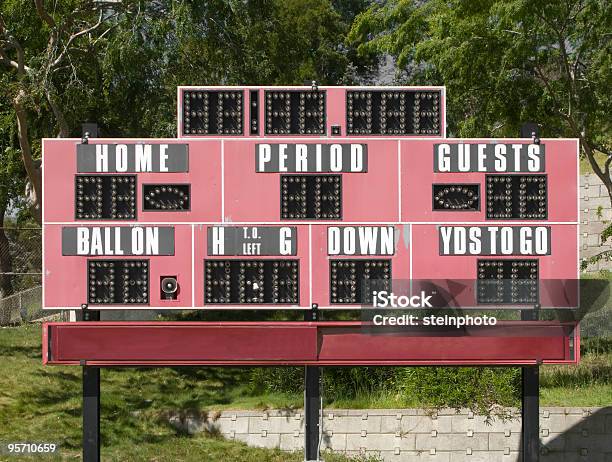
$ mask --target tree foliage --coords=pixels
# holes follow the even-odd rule
[[[82,122],[97,122],[104,137],[173,137],[176,132],[176,89],[177,85],[301,84],[307,79],[331,85],[350,81],[357,68],[365,70],[372,62],[355,60],[356,52],[345,45],[345,36],[356,13],[364,8],[365,0],[338,0],[333,4],[328,0],[213,0],[205,2],[186,0],[52,0],[4,0],[0,5],[0,189],[0,226],[9,205],[15,210],[26,210],[40,224],[42,193],[40,166],[42,137],[80,137]],[[0,231],[0,290],[3,296],[10,294],[13,286],[10,274],[14,259],[6,249],[9,243]]]
[[[406,0],[395,0],[381,5],[377,3],[357,18],[348,37],[362,54],[391,54],[397,58],[397,65],[402,77],[410,83],[447,85],[448,94],[448,117],[451,133],[458,136],[516,137],[523,122],[530,120],[538,122],[547,136],[567,136],[580,138],[586,151],[601,148],[604,153],[611,153],[609,112],[612,108],[610,93],[612,86],[612,51],[610,37],[612,13],[606,0],[585,0],[572,2],[537,0],[462,0],[417,2]]]
[[[362,55],[390,54],[397,58],[398,77],[406,82],[447,85],[447,117],[451,135],[463,137],[517,137],[522,123],[532,120],[540,125],[544,136],[579,138],[582,152],[606,187],[612,202],[612,182],[610,167],[612,160],[612,135],[609,115],[612,111],[612,12],[609,0],[550,1],[546,0],[431,0],[423,2],[408,0],[395,0],[374,4],[356,20],[348,37]],[[612,233],[610,227],[601,235],[604,242]]]
[[[354,51],[344,45],[351,20],[365,3],[359,0],[337,1],[338,10],[327,0],[257,0],[246,2],[240,0],[199,2],[184,0],[160,0],[153,2],[138,0],[105,1],[63,0],[6,0],[0,7],[0,90],[5,94],[17,121],[20,150],[27,175],[33,190],[34,215],[40,221],[39,206],[42,194],[37,161],[40,157],[40,138],[56,136],[80,136],[80,123],[87,121],[97,121],[106,136],[173,136],[176,130],[176,85],[237,84],[299,84],[313,79],[325,84],[339,84],[351,79],[350,67],[359,66],[363,70],[372,62],[356,60]]]

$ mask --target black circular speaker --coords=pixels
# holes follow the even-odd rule
[[[172,294],[178,291],[178,283],[176,277],[164,277],[161,282],[161,290],[166,294]]]

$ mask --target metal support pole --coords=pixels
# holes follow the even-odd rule
[[[316,366],[306,366],[305,371],[305,461],[319,461],[319,456],[318,452],[319,446],[319,422],[320,418],[319,414],[320,408],[320,369]]]
[[[320,368],[316,366],[305,366],[304,393],[304,399],[305,439],[304,449],[305,461],[319,461],[319,448],[320,430],[319,426],[320,416],[320,401],[321,397],[320,390]],[[311,310],[305,313],[305,321],[316,321],[318,318],[318,304],[313,304]]]
[[[539,452],[539,366],[522,367],[522,442],[523,462],[540,462]]]
[[[83,447],[83,462],[100,462],[100,368],[88,366],[83,366],[83,439],[82,443]]]
[[[522,419],[522,444],[523,462],[539,462],[539,366],[540,365],[521,367],[522,381],[522,405],[521,409]],[[539,305],[535,305],[533,309],[529,310],[521,310],[521,320],[526,321],[534,321],[539,319]]]
[[[100,369],[97,367],[87,366],[85,361],[80,361],[83,367],[82,374],[83,383],[82,396],[82,413],[83,417],[82,428],[83,435],[82,440],[83,462],[100,462]],[[82,305],[82,311],[83,321],[99,321],[99,311],[92,311],[87,309],[87,305]]]

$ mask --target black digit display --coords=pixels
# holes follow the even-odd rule
[[[312,90],[300,91],[271,90],[265,92],[265,99],[266,135],[324,135],[326,131],[326,95],[325,91]]]
[[[143,203],[144,211],[182,211],[190,209],[190,184],[149,184],[143,186]]]
[[[288,219],[338,220],[342,218],[342,175],[281,175],[281,219]]]
[[[183,135],[243,135],[243,92],[222,90],[216,91],[204,90],[196,90],[183,92]]]
[[[478,261],[477,298],[479,304],[538,304],[538,260],[516,260],[512,259],[494,260],[487,259]]]
[[[299,300],[299,260],[205,260],[204,300],[208,304],[297,304]]]
[[[491,219],[505,219],[542,220],[547,219],[547,175],[486,175],[487,199],[487,209],[486,218]]]
[[[408,90],[370,90],[366,91],[352,90],[346,92],[347,128],[347,135],[440,135],[441,119],[440,101],[441,96],[439,91]]]
[[[93,219],[136,219],[136,175],[76,175],[75,180],[75,218],[80,220]]]
[[[330,260],[330,304],[359,304],[372,305],[373,290],[390,290],[391,286],[391,260],[364,260],[360,259],[350,260]]]
[[[250,135],[259,135],[259,90],[252,90],[249,92],[250,106],[249,112],[250,116]]]
[[[148,304],[149,282],[149,264],[147,260],[88,260],[88,304],[113,304],[117,305],[134,304]]]
[[[479,191],[480,185],[476,184],[433,184],[433,210],[440,211],[475,211],[480,210],[480,204]]]

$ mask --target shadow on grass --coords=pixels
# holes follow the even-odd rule
[[[234,368],[210,367],[206,368],[186,367],[171,368],[172,370],[182,377],[188,379],[200,382],[218,382],[225,386],[232,386],[245,383],[248,379],[250,375],[250,368]]]
[[[0,345],[0,357],[4,356],[9,357],[16,357],[20,356],[28,358],[38,358],[42,361],[42,351],[40,345],[34,346],[19,346],[13,345],[9,346],[5,345]]]
[[[77,396],[78,391],[58,388],[47,388],[37,387],[37,388],[22,394],[20,397],[22,401],[39,406],[52,406],[54,407],[75,398]]]
[[[62,381],[66,381],[74,383],[81,383],[82,377],[79,370],[72,373],[62,371],[58,371],[52,370],[45,368],[40,371],[41,374],[52,379],[56,379]]]

